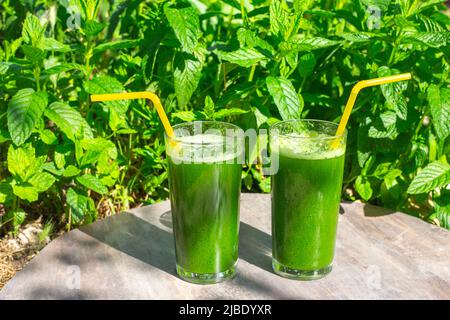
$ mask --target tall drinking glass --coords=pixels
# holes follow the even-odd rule
[[[198,121],[181,124],[174,126],[174,137],[170,138],[166,136],[166,151],[168,163],[171,209],[175,244],[177,274],[182,278],[193,283],[216,283],[234,276],[238,257],[239,204],[241,181],[241,158],[243,154],[243,144],[236,134],[240,129],[234,125],[222,122],[210,121]]]
[[[346,133],[340,136],[335,136],[337,124],[318,120],[290,120],[276,123],[270,129],[270,145],[273,156],[278,157],[279,165],[278,171],[272,178],[272,223],[273,257],[272,263],[274,272],[284,277],[301,280],[309,280],[321,278],[331,271],[334,254],[340,198],[341,194],[346,143]]]

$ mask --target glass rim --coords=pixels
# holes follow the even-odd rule
[[[174,137],[169,137],[165,131],[164,136],[170,141],[174,142],[178,144],[191,145],[199,145],[212,146],[225,145],[227,141],[223,141],[214,143],[208,142],[209,143],[201,142],[197,142],[193,141],[191,142],[183,141],[180,137],[176,137],[175,134],[176,129],[178,129],[184,126],[189,125],[193,126],[197,123],[206,124],[217,124],[224,127],[226,129],[239,130],[243,129],[238,126],[228,122],[223,121],[207,120],[197,120],[193,121],[183,122],[172,126],[174,133]],[[221,135],[221,137],[226,137],[226,135]]]
[[[272,130],[276,129],[277,126],[288,123],[302,123],[300,122],[307,123],[307,122],[314,123],[320,123],[335,126],[335,127],[337,131],[338,125],[338,124],[330,121],[317,119],[290,119],[288,120],[282,120],[271,125],[269,129],[271,133],[273,131]],[[299,136],[297,137],[289,136],[289,134],[285,134],[279,133],[278,136],[289,139],[315,140],[332,140],[341,139],[347,136],[347,127],[342,134],[338,135],[333,135],[322,137],[305,137]]]

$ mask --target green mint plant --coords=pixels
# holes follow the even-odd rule
[[[0,3],[0,207],[0,232],[16,231],[28,216],[43,214],[69,228],[142,204],[148,204],[168,198],[167,170],[164,158],[163,130],[152,106],[139,101],[90,102],[90,94],[149,90],[159,95],[173,123],[203,119],[230,121],[244,128],[265,129],[281,119],[308,118],[338,121],[352,86],[359,80],[405,72],[413,72],[413,80],[365,90],[359,97],[348,126],[349,134],[343,193],[343,199],[360,200],[412,214],[449,229],[450,203],[450,170],[448,159],[450,153],[449,54],[449,20],[443,0],[349,0],[267,1],[263,0],[191,1],[102,1],[98,0],[18,1],[5,0]],[[270,178],[263,175],[260,165],[249,162],[242,174],[243,189],[252,192],[270,192]],[[251,160],[259,156],[252,153]]]

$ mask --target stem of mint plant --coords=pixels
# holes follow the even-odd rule
[[[246,12],[244,4],[244,0],[240,0],[240,7],[241,13],[243,24],[246,27],[248,25],[248,21]]]
[[[255,71],[257,65],[255,64],[253,64],[251,68],[250,73],[248,79],[249,82],[253,82],[254,75]]]

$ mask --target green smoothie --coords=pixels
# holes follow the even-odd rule
[[[203,283],[214,283],[234,274],[238,255],[239,205],[241,178],[241,166],[236,153],[224,152],[215,147],[196,145],[189,145],[189,142],[205,141],[219,144],[223,137],[202,135],[191,137],[178,147],[168,147],[168,154],[170,195],[177,268],[179,275],[189,281]]]
[[[279,138],[279,147],[276,151],[279,161],[279,170],[272,178],[272,231],[274,268],[276,272],[288,277],[310,279],[318,278],[329,272],[333,261],[344,165],[345,144],[338,144],[337,148],[333,149],[327,135],[313,131],[309,133],[312,139],[308,139],[304,136],[297,137],[293,135]]]

